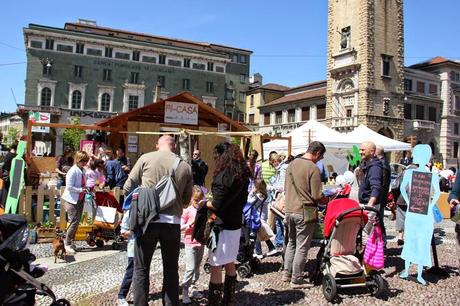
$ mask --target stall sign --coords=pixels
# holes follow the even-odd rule
[[[80,150],[85,152],[90,156],[92,156],[95,152],[95,141],[89,140],[81,140],[80,143]]]
[[[50,117],[51,117],[50,113],[36,112],[31,112],[33,111],[29,112],[29,120],[33,122],[34,123],[50,123]],[[45,133],[49,133],[49,127],[36,126],[32,126],[31,132]]]
[[[167,123],[185,124],[192,125],[198,125],[198,104],[176,102],[170,101],[165,101],[165,107],[164,122]]]

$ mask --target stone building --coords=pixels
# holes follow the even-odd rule
[[[376,131],[391,138],[402,140],[404,128],[403,111],[403,80],[404,76],[403,61],[404,52],[403,19],[403,0],[350,0],[344,1],[328,0],[328,34],[326,114],[327,122],[331,127],[341,131],[349,131],[360,124],[364,124]]]
[[[24,36],[27,53],[27,74],[25,96],[25,107],[46,111],[50,109],[61,109],[62,115],[53,114],[52,122],[67,122],[70,116],[79,116],[82,123],[90,124],[119,112],[124,112],[141,107],[155,100],[187,91],[234,119],[244,121],[246,92],[249,88],[249,70],[252,51],[210,43],[194,42],[120,30],[99,26],[93,21],[80,20],[76,23],[66,23],[64,28],[58,28],[33,24],[24,29]]]

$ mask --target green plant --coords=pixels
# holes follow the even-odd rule
[[[21,132],[21,131],[18,127],[14,126],[10,126],[7,133],[6,137],[5,142],[6,143],[9,145],[13,144],[14,142],[15,141],[19,139]]]
[[[75,151],[80,149],[80,142],[83,138],[84,140],[85,132],[86,131],[78,129],[74,128],[69,128],[64,131],[63,136],[64,145],[72,147]],[[76,125],[80,124],[80,118],[78,117],[73,117],[71,118],[72,124]]]
[[[237,137],[232,137],[231,139],[231,143],[236,145],[239,146],[240,146],[241,142],[241,138]]]
[[[55,227],[54,223],[50,222],[51,221],[47,221],[40,224],[42,225],[39,227],[46,228],[53,228]]]

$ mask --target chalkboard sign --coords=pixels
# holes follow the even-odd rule
[[[428,172],[423,172],[414,171],[412,174],[412,179],[410,197],[409,208],[409,212],[420,214],[427,215],[430,199],[431,189],[432,173]]]

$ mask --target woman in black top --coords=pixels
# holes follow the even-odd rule
[[[235,300],[234,296],[236,279],[236,272],[235,263],[238,252],[241,230],[243,205],[247,202],[250,171],[238,146],[227,143],[220,143],[214,149],[214,155],[216,166],[211,187],[213,199],[207,203],[207,207],[216,215],[216,226],[220,229],[217,235],[217,244],[213,249],[211,246],[208,258],[211,268],[211,276],[210,280],[208,301],[209,305],[220,305],[222,297],[222,288],[224,292],[223,297],[223,305],[230,305],[235,304]],[[225,284],[222,283],[222,275],[221,266],[225,266]]]

